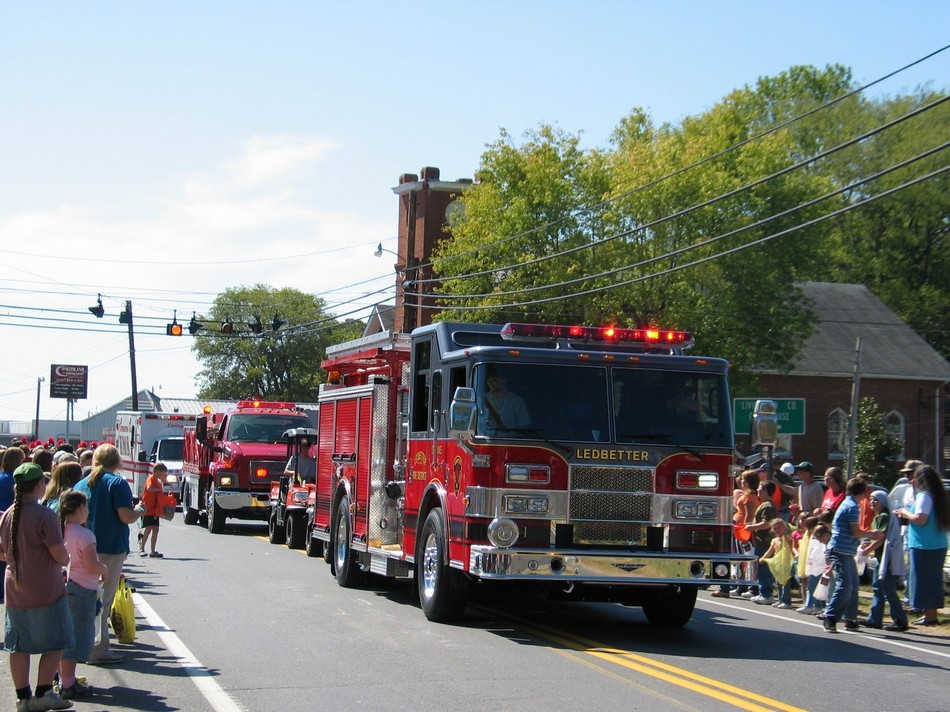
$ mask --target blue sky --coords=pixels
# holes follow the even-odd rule
[[[203,310],[226,287],[261,283],[318,293],[332,303],[392,284],[391,264],[371,256],[377,242],[395,248],[397,201],[391,190],[401,174],[436,165],[446,181],[474,175],[483,149],[506,128],[515,138],[545,122],[583,135],[587,147],[604,146],[618,122],[635,107],[644,107],[656,121],[675,122],[708,109],[731,90],[799,64],[850,66],[858,83],[871,81],[949,43],[950,4],[937,2],[637,2],[633,0],[445,3],[427,2],[17,2],[0,0],[0,261],[5,277],[0,298],[0,420],[30,420],[34,415],[37,377],[48,377],[51,362],[90,366],[89,398],[76,404],[77,418],[110,405],[130,393],[127,332],[115,319],[126,298],[132,300],[136,318],[156,324]],[[176,340],[153,331],[136,335],[138,385],[166,396],[192,397],[198,368],[187,336]],[[947,87],[950,50],[874,89],[875,95],[900,93],[925,83]],[[66,401],[49,399],[44,383],[40,418],[64,418]],[[86,312],[101,291],[108,316],[99,322]]]

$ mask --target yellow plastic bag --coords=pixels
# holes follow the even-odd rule
[[[132,643],[135,639],[136,629],[134,605],[132,599],[132,589],[128,586],[124,575],[121,575],[110,613],[110,621],[114,632],[119,642],[125,644]]]
[[[783,541],[777,552],[770,557],[761,559],[769,566],[776,583],[784,585],[791,579],[791,572],[794,556],[790,545],[785,541]]]

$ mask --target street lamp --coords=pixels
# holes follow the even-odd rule
[[[378,258],[382,257],[383,253],[387,252],[396,256],[400,257],[398,253],[389,249],[383,247],[381,243],[379,243],[376,250],[374,252],[374,256]]]
[[[36,411],[33,439],[35,441],[39,439],[39,420],[40,404],[41,384],[46,381],[43,376],[37,378],[37,388]]]

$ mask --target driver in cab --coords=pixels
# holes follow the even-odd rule
[[[504,379],[496,371],[490,370],[486,377],[486,383],[487,391],[484,398],[484,407],[483,412],[484,420],[489,430],[512,430],[527,427],[531,421],[524,399],[520,396],[508,390]]]
[[[316,480],[316,458],[311,455],[311,443],[309,438],[301,438],[299,446],[298,454],[291,456],[287,463],[284,474],[293,478],[296,472],[296,481],[301,484],[308,483],[314,483]]]

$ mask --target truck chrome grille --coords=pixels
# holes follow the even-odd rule
[[[252,482],[260,482],[276,480],[285,471],[286,461],[251,460],[249,464]],[[266,470],[267,475],[262,477],[255,474],[261,469]]]
[[[573,526],[573,539],[575,544],[618,545],[634,546],[646,544],[646,528],[650,521],[652,513],[654,472],[651,468],[637,467],[609,467],[582,465],[572,467],[570,471],[570,493],[569,516]]]

